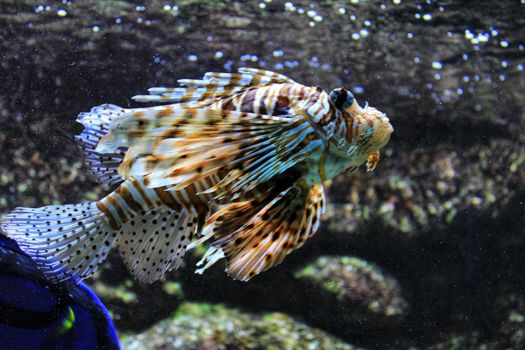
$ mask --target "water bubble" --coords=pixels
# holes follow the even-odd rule
[[[142,5],[137,5],[135,8],[136,11],[141,12],[145,11],[146,7]]]
[[[502,61],[501,64],[501,65],[503,68],[507,68],[509,65],[510,64],[506,61]]]
[[[466,39],[469,40],[473,39],[474,38],[474,34],[468,29],[465,29],[465,30],[464,34]]]
[[[357,4],[361,1],[359,0],[351,0],[350,2],[353,4]]]
[[[359,32],[360,36],[364,38],[368,36],[369,34],[368,30],[364,29],[361,29]]]
[[[371,21],[367,19],[367,21],[366,19],[363,23],[366,27],[370,27],[372,23]]]
[[[266,4],[264,3],[259,3],[259,5],[258,5],[260,9],[265,9],[266,8]]]
[[[506,76],[504,74],[500,74],[498,78],[499,78],[500,81],[505,81],[506,80]]]
[[[360,86],[357,86],[352,89],[354,93],[359,94],[363,93],[365,91],[364,87]]]
[[[63,9],[59,9],[57,12],[57,15],[60,17],[65,17],[67,15],[67,11]]]
[[[39,5],[37,6],[36,6],[34,11],[38,13],[39,12],[44,11],[44,9],[45,9],[43,5]]]
[[[171,5],[167,4],[166,4],[161,8],[165,11],[170,11],[171,9]]]
[[[115,21],[115,23],[120,24],[122,21],[122,19],[120,18],[116,18]]]
[[[475,104],[474,108],[476,111],[480,111],[482,110],[482,106],[479,104]]]
[[[488,41],[490,38],[490,34],[488,33],[481,33],[479,34],[478,35],[478,40],[481,42],[488,42]]]
[[[428,14],[423,15],[423,20],[426,21],[430,21],[432,19],[432,15],[427,13]]]
[[[524,65],[522,64],[518,64],[517,66],[517,70],[522,71],[524,70]]]
[[[274,50],[272,53],[273,57],[281,57],[283,55],[283,51],[281,50]]]
[[[470,81],[470,77],[465,75],[466,76],[463,76],[462,80],[465,82],[469,82]]]
[[[192,62],[196,62],[198,58],[199,57],[195,54],[189,54],[187,57],[188,61]]]
[[[215,60],[216,59],[219,59],[223,57],[224,55],[225,54],[221,51],[216,51],[214,55]]]
[[[232,69],[233,62],[232,60],[228,60],[223,66],[227,71],[231,71]]]
[[[456,92],[457,92],[458,95],[462,95],[464,92],[465,91],[461,88],[457,88]]]
[[[315,20],[313,21],[320,22],[323,20],[323,17],[319,15],[315,15],[313,19]]]
[[[467,60],[469,59],[469,55],[466,53],[465,52],[462,56],[462,59],[466,61]]]
[[[401,0],[393,0],[393,2],[392,0],[393,4],[397,5],[401,4]]]
[[[284,67],[285,66],[281,63],[278,63],[274,64],[274,69],[278,70],[282,70]]]
[[[509,42],[506,40],[501,40],[500,42],[500,46],[504,48],[507,48],[509,46]]]
[[[408,34],[406,35],[408,39],[412,39],[413,37],[413,33],[409,32],[410,33],[406,33]]]
[[[306,11],[302,8],[300,8],[296,11],[300,14],[304,14],[305,12]]]
[[[338,13],[342,15],[346,13],[346,9],[341,7],[341,8],[338,9]]]
[[[310,11],[307,11],[307,16],[311,18],[312,18],[317,15],[316,11],[312,10],[308,10]]]
[[[421,18],[421,14],[419,13],[417,13],[413,16],[417,19],[420,19]]]
[[[94,32],[98,32],[100,31],[100,27],[96,25],[92,27],[92,31]]]
[[[293,3],[289,2],[286,2],[285,5],[285,11],[293,12],[297,9],[296,8]]]
[[[441,79],[441,75],[439,73],[435,73],[434,75],[434,79],[436,80],[440,80]]]
[[[357,16],[353,14],[350,16],[350,20],[353,21],[355,21],[357,18]]]
[[[420,63],[420,61],[421,61],[419,57],[414,57],[414,62],[416,63]]]
[[[314,27],[315,26],[315,22],[314,21],[310,21],[309,23],[309,27]]]
[[[435,69],[439,70],[443,68],[443,66],[441,62],[437,61],[433,61],[432,64],[432,68]]]
[[[354,40],[359,40],[360,38],[360,34],[358,33],[352,33],[351,38]]]

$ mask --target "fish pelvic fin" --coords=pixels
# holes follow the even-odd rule
[[[204,229],[215,232],[219,238],[213,242],[211,248],[198,265],[207,268],[220,258],[224,257],[227,261],[227,273],[233,278],[238,280],[247,281],[256,275],[282,262],[286,255],[303,245],[306,240],[315,234],[319,225],[320,217],[325,209],[324,187],[320,184],[308,187],[304,182],[300,182],[280,192],[270,200],[257,205],[245,203],[232,203],[209,218]],[[245,217],[253,214],[247,221]],[[196,272],[203,272],[202,268]]]
[[[82,279],[90,276],[106,258],[117,237],[117,230],[112,227],[97,206],[96,202],[71,205],[48,206],[37,208],[17,208],[9,214],[3,217],[0,226],[10,237],[16,240],[19,245],[37,264],[47,277],[56,282],[67,280],[77,276]]]

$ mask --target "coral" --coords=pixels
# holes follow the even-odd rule
[[[398,324],[406,310],[407,304],[401,293],[400,287],[395,279],[387,275],[377,266],[355,257],[321,257],[299,270],[295,275],[299,278],[305,280],[309,289],[320,292],[316,299],[327,308],[326,313],[331,311],[335,313],[339,310],[352,310],[351,315],[347,315],[345,319],[347,326],[358,330],[391,327]]]
[[[159,322],[146,331],[138,335],[127,335],[122,337],[122,348],[131,350],[136,349],[196,349],[237,349],[241,350],[258,349],[317,349],[321,350],[358,349],[346,343],[317,329],[309,327],[281,313],[268,313],[260,315],[256,315],[229,308],[222,305],[217,305],[194,303],[184,303],[179,308],[173,318]]]

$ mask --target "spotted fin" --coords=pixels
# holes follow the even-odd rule
[[[105,104],[92,108],[90,112],[79,114],[77,121],[83,125],[84,129],[80,135],[75,136],[78,146],[81,150],[85,161],[91,174],[100,182],[107,185],[115,185],[125,180],[122,176],[118,174],[118,167],[124,157],[125,149],[114,150],[116,152],[105,154],[101,154],[94,150],[101,138],[105,136],[109,131],[109,126],[112,121],[129,110],[110,104]]]
[[[198,227],[198,217],[196,213],[184,208],[177,211],[167,207],[155,209],[125,223],[120,230],[121,238],[118,242],[118,248],[122,257],[131,273],[142,283],[152,283],[159,279],[168,271],[179,267],[185,254],[186,248]]]
[[[204,109],[200,110],[189,110],[172,109],[159,118],[149,115],[128,113],[123,120],[111,125],[111,133],[96,147],[99,152],[112,152],[119,147],[129,147],[126,157],[119,167],[119,172],[123,177],[143,176],[149,187],[167,186],[174,190],[180,190],[193,183],[221,171],[227,173],[221,182],[208,191],[231,195],[250,190],[265,181],[306,159],[323,145],[312,125],[304,119],[292,116],[278,117],[232,111]]]
[[[299,183],[283,191],[270,201],[261,205],[255,211],[246,203],[233,203],[218,212],[208,219],[205,229],[211,237],[215,234],[221,238],[212,243],[212,247],[198,265],[204,265],[204,270],[220,258],[225,257],[227,261],[227,273],[235,279],[245,281],[277,264],[281,263],[286,255],[303,245],[305,241],[315,233],[319,225],[320,217],[325,209],[324,191],[322,185],[318,184],[309,188],[303,184]],[[247,221],[244,215],[237,216],[240,208],[243,213],[257,212]]]
[[[104,260],[116,239],[117,233],[106,221],[94,202],[74,205],[48,206],[37,208],[17,208],[9,214],[3,217],[0,227],[12,238],[16,240],[22,249],[32,257],[42,271],[51,279],[57,281],[67,280],[73,276],[84,278],[89,277]]]
[[[196,102],[202,102],[206,101],[212,103],[217,99],[236,94],[251,88],[264,86],[275,83],[295,83],[292,79],[277,73],[263,70],[248,68],[240,68],[238,73],[220,73],[210,72],[206,73],[202,79],[182,79],[178,81],[183,87],[173,88],[157,87],[148,89],[150,95],[142,95],[134,96],[133,99],[140,102],[168,102],[173,103]]]

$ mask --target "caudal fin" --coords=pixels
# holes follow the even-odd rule
[[[60,281],[77,276],[82,279],[90,276],[105,259],[110,249],[115,242],[117,233],[104,218],[103,214],[97,207],[95,202],[72,205],[48,206],[37,208],[26,208],[20,207],[2,218],[0,225],[1,229],[7,233],[9,237],[15,239],[23,250],[31,256],[45,274],[53,280]]]

